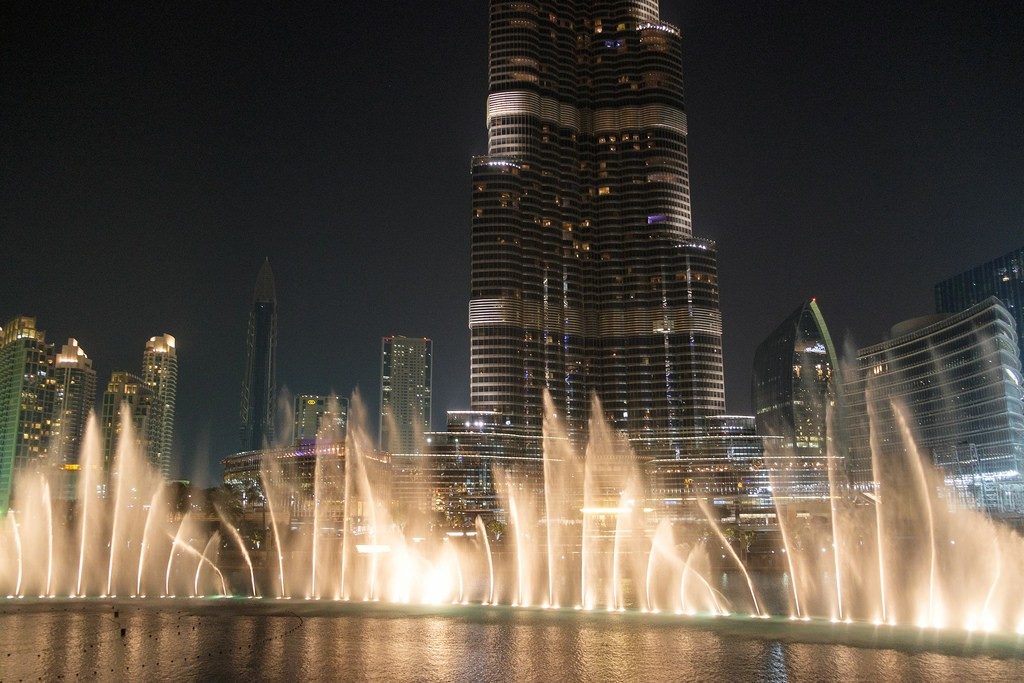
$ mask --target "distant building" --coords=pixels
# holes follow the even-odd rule
[[[295,398],[294,412],[293,442],[296,447],[315,443],[322,430],[329,430],[333,439],[344,443],[347,427],[348,399],[319,395],[300,395]]]
[[[54,403],[53,431],[49,447],[51,458],[54,464],[65,472],[61,486],[60,495],[66,499],[73,499],[76,494],[77,477],[84,434],[89,415],[94,407],[97,385],[97,377],[91,361],[76,339],[69,338],[55,359],[53,370],[55,396]]]
[[[998,258],[975,267],[941,282],[935,286],[936,311],[940,313],[954,314],[979,303],[991,296],[997,297],[1007,309],[1015,321],[1018,343],[1024,347],[1020,340],[1024,339],[1024,246]],[[1024,348],[1021,348],[1019,357],[1024,364]]]
[[[162,435],[161,405],[155,390],[141,377],[125,371],[114,371],[111,376],[103,396],[101,414],[102,443],[105,469],[109,471],[113,463],[122,433],[121,410],[129,410],[135,439],[133,447],[140,449],[149,463],[155,467],[159,467],[159,452]]]
[[[154,391],[158,413],[153,415],[154,425],[153,463],[165,478],[169,478],[173,444],[178,364],[174,337],[168,334],[149,338],[144,351],[142,380]]]
[[[795,469],[790,471],[790,484],[797,487],[785,493],[800,496],[828,495],[829,489],[829,457],[841,458],[837,436],[842,431],[836,403],[841,393],[838,380],[839,365],[831,337],[816,301],[812,299],[801,305],[774,330],[756,349],[753,366],[752,397],[757,433],[763,436],[780,437],[780,445],[787,453],[766,453],[767,458],[782,457]],[[834,461],[835,473],[840,471],[842,465]]]
[[[241,421],[240,434],[241,447],[243,451],[252,451],[260,449],[274,441],[274,421],[275,411],[277,320],[275,287],[269,260],[265,260],[259,272],[250,311],[246,341],[246,368],[242,386],[240,416]]]
[[[881,467],[900,467],[906,456],[906,441],[901,434],[893,406],[903,410],[920,450],[945,472],[947,490],[961,503],[994,511],[1021,510],[1021,475],[1024,464],[1024,406],[1018,342],[1013,315],[995,298],[989,298],[959,313],[914,319],[893,327],[891,340],[858,350],[856,373],[844,385],[849,468],[857,486],[868,489],[877,477],[872,468],[872,443]]]
[[[12,319],[0,331],[0,516],[5,515],[10,506],[15,474],[25,468],[42,465],[51,437],[55,395],[52,370],[54,361],[53,347],[45,343],[45,332],[37,329],[35,318],[23,316]]]
[[[379,444],[381,449],[393,453],[411,453],[417,451],[423,434],[431,430],[431,400],[432,344],[431,339],[394,336],[382,338],[381,359]]]

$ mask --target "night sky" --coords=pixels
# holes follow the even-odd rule
[[[349,392],[358,385],[373,406],[377,404],[380,337],[389,333],[434,339],[434,425],[440,427],[445,409],[468,408],[468,336],[470,156],[485,152],[487,5],[483,0],[433,2],[227,3],[103,3],[73,10],[49,3],[2,3],[0,55],[0,318],[34,314],[52,342],[74,335],[96,363],[101,388],[114,368],[138,371],[147,337],[164,332],[177,336],[180,368],[175,449],[182,476],[215,483],[223,456],[236,450],[246,317],[259,264],[269,255],[276,277],[279,312],[278,383],[294,392]],[[729,411],[750,411],[749,376],[754,347],[804,298],[816,295],[838,344],[874,344],[895,321],[932,311],[932,286],[937,280],[1024,244],[1024,13],[1019,2],[911,3],[662,1],[664,17],[683,31],[695,233],[718,240]]]

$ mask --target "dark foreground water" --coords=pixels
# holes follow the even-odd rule
[[[0,680],[402,680],[482,681],[491,680],[633,680],[808,681],[1024,680],[1024,639],[927,633],[921,631],[741,618],[698,619],[661,615],[562,612],[473,607],[406,608],[378,605],[241,600],[112,602],[93,600],[46,602],[0,600]]]

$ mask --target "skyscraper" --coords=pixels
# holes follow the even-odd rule
[[[114,371],[103,395],[100,421],[105,469],[109,470],[113,463],[119,441],[122,435],[121,410],[129,410],[134,434],[134,447],[140,449],[149,463],[155,467],[160,467],[159,453],[162,435],[162,426],[160,402],[155,390],[141,377],[125,371]]]
[[[592,391],[601,397],[607,418],[634,438],[648,439],[667,455],[680,452],[679,434],[724,411],[724,384],[715,243],[692,235],[687,149],[687,122],[682,98],[681,41],[678,29],[660,21],[657,0],[612,0],[600,3],[541,2],[519,3],[491,0],[490,11],[489,88],[487,106],[488,152],[473,160],[472,273],[470,311],[472,408],[506,415],[512,429],[531,435],[540,432],[543,389],[550,391],[573,436],[583,435]]]
[[[246,451],[257,450],[272,442],[274,437],[274,414],[277,328],[276,299],[273,276],[268,259],[260,267],[250,312],[246,342],[246,366],[241,395],[241,425],[240,432],[241,450]]]
[[[53,431],[50,441],[49,449],[53,462],[65,472],[59,494],[66,499],[74,498],[81,447],[88,417],[94,406],[96,393],[96,373],[89,358],[76,339],[70,338],[56,357],[53,369],[55,398],[54,403]]]
[[[158,411],[153,417],[156,423],[154,427],[155,439],[153,454],[155,466],[165,477],[169,477],[172,454],[178,366],[174,337],[167,333],[149,338],[143,356],[143,369],[142,380],[154,391]]]
[[[0,515],[5,515],[10,505],[15,474],[24,468],[40,464],[46,455],[52,431],[53,404],[55,396],[52,371],[54,360],[53,347],[45,343],[45,332],[37,329],[35,318],[22,316],[12,319],[0,331]]]
[[[324,428],[329,428],[339,441],[344,442],[347,425],[348,399],[329,396],[304,394],[295,397],[293,439],[295,447],[314,444]]]
[[[979,303],[992,295],[999,298],[1015,321],[1016,331],[1018,340],[1024,339],[1024,246],[1003,256],[970,269],[941,282],[935,286],[936,312],[950,314],[957,313]],[[1020,359],[1024,364],[1024,343],[1020,343]]]
[[[381,361],[380,416],[379,442],[382,449],[395,453],[411,453],[416,451],[419,439],[431,429],[431,399],[432,343],[430,339],[390,336],[382,338]]]
[[[839,365],[830,334],[815,299],[801,305],[776,328],[757,348],[754,359],[752,383],[752,403],[754,408],[757,433],[762,436],[779,437],[778,444],[783,452],[774,454],[770,448],[766,456],[785,457],[789,479],[784,483],[794,489],[787,492],[796,495],[820,495],[828,492],[828,458],[840,456],[839,443],[828,444],[838,436],[840,423],[837,406],[840,390],[838,377]]]

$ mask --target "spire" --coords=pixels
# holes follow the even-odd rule
[[[260,268],[254,293],[254,300],[258,302],[263,301],[268,301],[272,302],[276,301],[275,289],[273,276],[269,261],[267,257]]]

